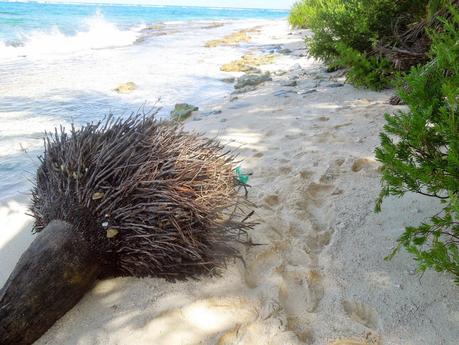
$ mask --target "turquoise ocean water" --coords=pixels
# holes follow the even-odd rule
[[[85,28],[85,20],[97,12],[102,13],[107,20],[115,24],[121,29],[127,29],[136,25],[167,21],[215,20],[250,19],[277,19],[287,16],[287,11],[281,10],[259,9],[244,9],[162,6],[87,4],[61,4],[26,2],[0,2],[0,39],[5,43],[14,45],[21,44],[21,39],[28,33],[38,30],[46,30],[56,26],[61,32],[70,35],[74,34]]]
[[[232,90],[232,86],[221,81],[229,75],[218,70],[220,66],[250,50],[250,43],[235,47],[204,48],[205,42],[244,28],[267,25],[272,29],[283,24],[288,11],[273,10],[154,6],[56,4],[24,2],[0,2],[0,205],[19,195],[26,197],[38,163],[37,157],[42,151],[42,134],[60,125],[69,126],[72,122],[78,125],[101,119],[110,112],[120,116],[128,114],[145,104],[149,106],[156,104],[162,107],[161,114],[166,116],[175,103],[186,102],[195,104],[204,109],[219,101]],[[131,81],[139,87],[132,94],[119,94],[113,90],[119,85]]]

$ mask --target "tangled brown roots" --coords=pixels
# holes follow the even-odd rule
[[[79,231],[107,266],[106,273],[112,275],[159,276],[174,280],[206,272],[213,273],[224,263],[226,258],[238,255],[234,243],[245,241],[246,231],[253,225],[245,221],[246,202],[239,189],[247,187],[238,180],[235,172],[235,157],[221,146],[217,141],[183,131],[179,124],[157,121],[151,116],[133,115],[124,120],[111,117],[102,122],[87,125],[78,130],[73,127],[67,133],[63,128],[45,136],[45,152],[42,157],[33,194],[31,211],[36,220],[34,231],[39,232],[53,220],[63,220],[73,225],[75,231]]]

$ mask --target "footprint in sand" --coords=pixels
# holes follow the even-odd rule
[[[307,252],[313,254],[319,254],[323,249],[326,246],[330,243],[331,237],[331,233],[328,231],[320,231],[322,232],[317,232],[309,234],[306,236],[306,240]]]
[[[279,199],[278,195],[269,195],[263,198],[263,202],[271,207],[277,206],[279,203]]]
[[[341,173],[342,173],[341,168],[345,161],[345,159],[339,158],[330,164],[324,174],[320,177],[319,182],[323,183],[324,184],[329,184],[338,178]]]
[[[291,167],[287,166],[282,166],[284,167],[280,167],[279,172],[283,175],[287,175],[291,173],[292,169]]]
[[[304,192],[300,194],[300,198],[295,201],[295,209],[294,211],[296,216],[303,221],[308,221],[310,224],[313,231],[318,232],[326,230],[324,221],[326,221],[326,215],[316,209],[318,208],[322,208],[330,202],[330,197],[336,189],[334,185],[311,182],[304,191]]]
[[[308,170],[302,170],[300,173],[300,177],[304,180],[309,180],[310,177],[313,176],[314,173],[312,171]]]
[[[147,322],[142,327],[145,331],[151,344],[170,344],[177,343],[177,334],[187,334],[187,343],[193,344],[201,343],[203,335],[209,335],[228,332],[241,324],[249,324],[255,321],[258,316],[259,303],[254,300],[236,297],[214,297],[196,301],[192,303],[187,303],[180,307],[163,311]]]
[[[289,317],[305,317],[304,312],[313,313],[317,308],[324,295],[324,291],[322,283],[322,278],[319,272],[315,270],[305,271],[304,267],[297,267],[287,266],[287,268],[280,267],[278,271],[283,276],[285,284],[281,287],[279,299],[286,312]]]
[[[279,255],[277,251],[273,248],[268,248],[254,257],[248,264],[247,268],[244,271],[244,279],[246,284],[249,288],[253,289],[257,287],[262,284],[265,279],[269,279],[270,273],[276,270],[281,264],[279,260]]]
[[[327,196],[329,196],[334,189],[335,187],[332,185],[317,183],[311,183],[306,190],[306,194],[310,200],[312,200],[317,207],[321,207]]]
[[[353,320],[373,330],[376,330],[378,325],[378,317],[376,311],[368,305],[352,300],[343,300],[342,304],[345,311],[348,316]]]
[[[301,342],[305,344],[310,344],[314,341],[312,329],[299,318],[297,317],[289,317],[288,315],[287,320],[287,330],[288,330],[294,333]]]
[[[317,141],[317,143],[329,143],[334,141],[337,137],[334,133],[330,132],[321,132],[313,136],[313,139],[314,137]]]

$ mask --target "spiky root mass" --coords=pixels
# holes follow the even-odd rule
[[[237,255],[235,243],[245,241],[246,230],[253,225],[245,221],[246,202],[240,190],[244,187],[235,174],[236,158],[217,141],[183,131],[180,125],[169,122],[158,122],[152,116],[133,115],[125,120],[111,118],[99,123],[86,125],[80,129],[73,127],[67,133],[63,128],[45,136],[45,151],[38,170],[33,195],[31,211],[36,220],[34,230],[39,233],[51,220],[63,220],[73,225],[74,230],[80,232],[94,251],[106,265],[106,273],[111,275],[156,276],[174,279],[187,277],[206,272],[215,273],[225,262],[226,258]]]

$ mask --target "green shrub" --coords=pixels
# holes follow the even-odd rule
[[[293,5],[288,18],[290,25],[296,28],[302,28],[304,29],[309,27],[308,20],[311,16],[309,12],[311,8],[311,7],[303,5],[304,1],[298,1]]]
[[[389,43],[394,40],[394,29],[403,32],[413,23],[418,21],[426,16],[428,0],[404,0],[400,1],[386,0],[303,0],[296,3],[292,8],[289,19],[291,25],[295,27],[307,27],[313,32],[313,36],[307,39],[308,50],[310,55],[323,61],[330,67],[342,66],[350,69],[350,81],[356,85],[380,89],[383,84],[387,84],[387,75],[390,64],[375,53],[375,47],[379,42]],[[369,79],[360,82],[359,77],[364,76],[361,72],[369,69],[368,62],[371,66],[375,66],[383,74],[379,76],[374,75]],[[374,79],[375,85],[370,81]]]
[[[459,10],[451,8],[451,15],[448,20],[443,21],[443,28],[440,32],[430,33],[432,41],[430,53],[431,61],[423,67],[415,67],[400,83],[399,96],[410,107],[408,111],[386,116],[387,123],[381,136],[381,145],[376,151],[376,158],[383,163],[382,190],[376,206],[379,211],[383,200],[388,195],[402,196],[407,192],[413,192],[440,199],[442,207],[441,212],[432,216],[429,221],[415,227],[407,227],[398,241],[398,246],[391,257],[402,247],[412,254],[419,265],[421,271],[432,268],[438,271],[447,271],[453,273],[459,284],[459,104]]]
[[[343,44],[337,44],[337,49],[339,53],[339,58],[336,59],[336,63],[339,65],[348,67],[347,76],[347,80],[355,86],[377,90],[381,90],[391,86],[391,81],[393,73],[391,63],[383,57],[377,56],[369,56],[354,49],[348,47]]]

